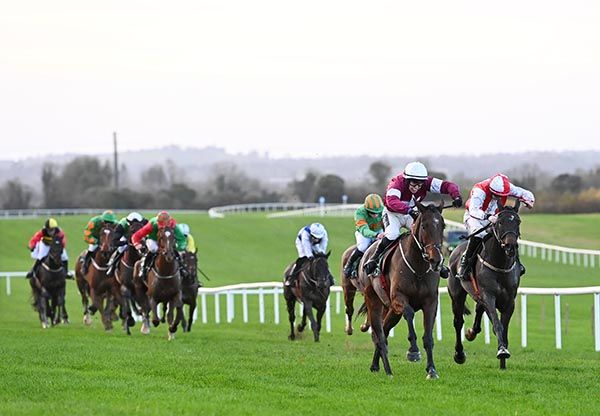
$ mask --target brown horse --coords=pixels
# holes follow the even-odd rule
[[[131,236],[138,230],[143,227],[144,223],[135,221],[129,227],[127,238],[127,247],[125,251],[115,267],[114,276],[116,283],[120,286],[121,300],[120,304],[121,310],[121,317],[123,321],[123,328],[129,336],[131,333],[130,328],[135,325],[135,320],[133,317],[133,312],[140,315],[134,296],[135,290],[133,279],[133,269],[136,262],[140,259],[140,255],[131,242]]]
[[[362,283],[361,279],[351,279],[345,275],[343,271],[348,260],[357,245],[352,245],[342,253],[341,266],[341,286],[343,290],[344,297],[346,320],[345,329],[346,335],[352,335],[354,331],[352,324],[354,312],[354,299],[357,291],[361,292],[366,289],[366,282],[368,286],[368,281]],[[410,346],[406,354],[407,360],[413,362],[420,361],[421,355],[416,340],[416,332],[414,326],[414,312],[410,306],[406,306],[403,315],[408,325],[408,339]],[[367,317],[360,327],[361,332],[367,332],[370,327],[370,323]],[[358,263],[357,270],[361,269],[363,265],[362,258],[370,258],[374,250],[367,249],[369,254],[362,257]],[[388,312],[388,308],[384,306],[384,317]]]
[[[461,338],[464,321],[463,315],[466,311],[465,302],[467,293],[476,301],[475,316],[473,327],[468,329],[465,336],[469,341],[473,341],[481,330],[481,320],[484,312],[489,316],[498,341],[497,357],[500,361],[500,369],[506,369],[506,359],[510,357],[508,349],[508,328],[515,306],[515,299],[520,282],[520,268],[518,262],[518,240],[520,233],[520,219],[518,213],[520,203],[518,200],[514,207],[501,207],[496,224],[492,224],[492,232],[484,238],[482,250],[477,256],[477,263],[468,281],[462,281],[457,278],[448,279],[448,290],[451,298],[454,317],[454,325],[456,336],[454,361],[459,364],[463,364],[466,360]],[[466,247],[465,243],[456,248],[450,258],[450,268],[453,276],[456,276],[461,257]],[[500,311],[500,319],[496,310]]]
[[[68,315],[65,306],[65,296],[66,278],[67,270],[64,269],[61,259],[63,249],[61,238],[54,237],[50,244],[50,249],[48,254],[41,264],[36,274],[30,279],[30,283],[34,300],[33,305],[39,315],[40,321],[44,329],[49,328],[48,317],[53,326],[61,322],[65,323],[69,323]]]
[[[416,205],[420,213],[413,225],[411,231],[401,236],[397,246],[390,252],[388,266],[383,268],[382,275],[373,277],[366,276],[361,266],[357,279],[363,287],[368,316],[372,327],[372,337],[375,349],[370,371],[380,371],[379,363],[381,358],[387,375],[392,374],[388,356],[387,338],[391,329],[396,325],[404,314],[423,310],[424,326],[423,345],[427,354],[426,370],[428,379],[438,378],[433,359],[433,329],[438,303],[438,288],[440,277],[439,273],[443,260],[441,252],[444,224],[442,214],[443,200],[439,206],[432,205],[426,206],[418,202]],[[363,257],[365,261],[374,251],[374,243]],[[384,318],[385,307],[390,308]]]
[[[193,321],[193,315],[197,305],[198,290],[201,284],[197,276],[197,269],[198,265],[197,254],[197,250],[192,253],[187,251],[182,255],[182,260],[184,264],[187,274],[182,280],[182,298],[183,304],[187,304],[189,306],[188,313],[188,317],[186,322],[185,313],[182,317],[182,327],[185,332],[190,332]]]
[[[288,286],[284,286],[283,296],[286,300],[291,330],[289,337],[290,340],[294,340],[296,336],[294,331],[295,313],[295,305],[297,300],[303,304],[303,311],[302,320],[297,329],[298,332],[303,332],[307,323],[307,316],[310,321],[315,343],[319,341],[320,337],[321,321],[327,305],[327,301],[330,293],[331,274],[328,265],[328,258],[331,253],[325,254],[315,254],[310,260],[305,262],[300,271],[294,287]],[[286,267],[284,274],[287,277],[291,271],[294,264],[294,262]],[[313,307],[317,310],[317,317],[315,318],[312,311]]]
[[[134,270],[134,282],[138,292],[145,287],[147,296],[141,303],[143,318],[142,333],[148,333],[147,321],[152,310],[152,324],[156,327],[161,323],[158,314],[158,303],[168,303],[169,307],[167,321],[169,325],[168,340],[174,339],[177,328],[182,318],[183,310],[181,277],[179,271],[179,266],[176,254],[175,234],[173,228],[167,227],[158,230],[157,235],[158,250],[154,263],[149,269],[145,283],[139,277],[140,262],[136,263]],[[173,320],[173,311],[177,312]]]
[[[105,330],[111,330],[113,326],[112,321],[115,308],[113,305],[115,301],[120,300],[120,291],[115,279],[107,276],[108,262],[114,249],[113,240],[114,226],[108,224],[101,227],[98,247],[92,259],[86,275],[84,277],[82,269],[85,252],[80,255],[76,264],[75,272],[77,285],[82,298],[82,303],[84,310],[84,324],[91,325],[91,316],[98,310],[100,313]],[[92,301],[92,306],[89,305],[89,297]]]

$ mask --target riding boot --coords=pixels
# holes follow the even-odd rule
[[[66,278],[69,279],[73,279],[73,275],[69,272],[68,264],[68,260],[64,260],[63,262],[62,260],[62,266],[64,269],[66,273]]]
[[[143,259],[141,268],[140,269],[140,276],[145,283],[147,277],[147,273],[153,262],[156,254],[152,252],[148,252]]]
[[[378,266],[382,256],[385,251],[395,240],[390,240],[386,237],[383,237],[378,246],[375,252],[371,258],[368,262],[364,264],[363,268],[366,274],[370,275],[376,270]]]
[[[469,239],[467,247],[461,258],[459,267],[457,273],[456,277],[461,280],[469,280],[469,273],[474,263],[475,253],[484,239],[474,236]]]
[[[291,272],[287,278],[284,283],[284,285],[289,287],[294,285],[295,282],[302,266],[307,258],[308,257],[299,257],[296,261],[293,267]]]
[[[85,276],[87,274],[93,255],[94,252],[90,251],[87,251],[85,255],[83,264],[82,269],[82,274]]]
[[[41,259],[36,259],[36,260],[30,271],[27,273],[26,277],[27,279],[31,279],[34,275],[37,275],[37,271],[42,261]]]
[[[108,262],[108,265],[107,276],[111,276],[114,272],[118,263],[118,262],[122,255],[122,251],[121,253],[118,249],[113,252]]]
[[[522,262],[521,263],[520,257],[518,253],[518,248],[517,250],[516,260],[518,263],[518,265],[520,269],[520,276],[522,276],[526,273],[526,269]]]
[[[355,269],[355,264],[357,264],[360,260],[364,253],[360,251],[359,251],[357,247],[352,253],[348,259],[345,267],[343,271],[344,274],[347,278],[352,279],[356,277],[356,274],[352,273]]]
[[[175,256],[178,262],[179,270],[180,275],[182,279],[184,279],[188,277],[189,275],[186,268],[185,269],[185,265],[179,252],[175,251]]]

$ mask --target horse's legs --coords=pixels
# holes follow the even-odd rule
[[[311,326],[311,330],[313,331],[314,341],[317,342],[319,341],[319,327],[317,322],[315,319],[313,312],[313,305],[312,301],[305,300],[303,303],[303,328],[306,324],[306,320],[308,316]]]
[[[506,359],[511,357],[508,348],[509,343],[508,338],[508,329],[511,318],[514,311],[515,305],[513,300],[507,306],[501,313],[501,321],[503,328],[503,334],[502,334],[504,345],[504,349],[499,348],[498,352],[497,357],[500,361],[500,369],[506,369]]]
[[[180,290],[175,297],[169,302],[169,315],[168,319],[170,323],[169,330],[168,339],[170,340],[174,339],[174,336],[177,331],[178,326],[181,321],[183,313],[183,309],[182,294]],[[175,310],[175,317],[174,322],[171,323],[172,320],[173,310]]]
[[[167,318],[166,318],[168,311],[168,302],[164,302],[162,305],[162,314],[160,318],[160,322],[163,323],[165,323]]]
[[[414,325],[414,317],[415,313],[413,309],[410,305],[405,305],[404,311],[403,315],[407,323],[408,333],[408,340],[410,344],[409,348],[406,354],[407,360],[413,362],[418,362],[421,358],[421,354],[417,342],[417,337]],[[400,316],[398,316],[396,324],[400,320]]]
[[[89,291],[89,287],[87,283],[84,278],[77,279],[77,284],[81,297],[83,309],[83,321],[85,325],[91,325],[91,320],[89,306],[89,299],[88,295]]]
[[[128,289],[125,285],[121,285],[120,288],[121,298],[120,296],[121,301],[120,303],[121,307],[122,319],[122,325],[124,330],[126,331],[127,335],[131,335],[130,326],[131,323],[135,323],[132,317],[131,310],[129,306],[130,298],[130,294]]]
[[[495,297],[489,296],[484,295],[482,301],[484,305],[486,312],[492,323],[493,329],[498,341],[498,347],[497,358],[500,359],[504,358],[505,359],[511,357],[507,347],[504,335],[504,327],[497,314],[495,305],[496,301]],[[511,313],[512,316],[512,310]]]
[[[163,320],[165,318],[169,325],[172,325],[174,316],[174,312],[173,301],[168,301],[170,302],[165,302],[163,308],[163,318],[162,320],[161,318],[161,322],[165,322]]]
[[[289,319],[290,327],[290,334],[288,337],[289,340],[294,340],[295,338],[294,321],[295,323],[295,302],[296,304],[295,298],[291,297],[286,297],[286,301]]]
[[[160,321],[158,317],[158,302],[152,297],[150,297],[150,307],[152,315],[152,323],[154,327],[157,327],[160,323]]]
[[[456,293],[453,293],[451,289],[449,292],[451,297],[453,314],[453,323],[455,331],[455,348],[454,361],[459,364],[463,364],[466,360],[466,356],[464,352],[464,348],[462,342],[462,331],[464,323],[465,302],[467,294],[462,287],[456,287]]]
[[[69,320],[67,311],[66,306],[66,285],[61,288],[59,295],[59,306],[61,310],[61,319],[63,324],[69,324]]]
[[[319,341],[320,333],[320,331],[322,327],[321,322],[326,309],[327,305],[328,304],[324,303],[318,307],[317,308],[316,324],[317,328],[316,333],[314,333],[315,337],[315,341]]]
[[[469,341],[473,341],[476,337],[481,331],[481,322],[485,309],[482,304],[478,302],[476,305],[474,322],[472,328],[470,328],[466,331],[465,338]]]
[[[193,315],[197,305],[197,302],[196,297],[192,297],[192,299],[189,305],[189,314],[186,331],[190,333],[191,329],[193,321]]]
[[[427,365],[426,369],[427,375],[427,379],[438,379],[439,377],[436,370],[433,358],[433,349],[434,345],[433,334],[433,330],[438,304],[438,298],[436,294],[428,300],[423,308],[424,326],[423,345],[426,351],[427,357]]]
[[[370,285],[365,292],[365,300],[367,304],[369,320],[371,324],[372,334],[371,332],[372,338],[375,348],[373,359],[370,370],[374,372],[379,371],[379,359],[382,359],[386,374],[392,375],[391,366],[390,367],[387,351],[387,341],[384,333],[382,316],[383,310],[383,305],[373,288]]]
[[[350,282],[346,280],[343,285],[344,300],[345,306],[346,322],[345,327],[345,331],[347,335],[353,335],[352,319],[354,312],[354,308],[353,304],[356,292],[356,287]]]

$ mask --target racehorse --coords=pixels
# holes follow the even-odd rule
[[[341,286],[343,290],[345,307],[346,318],[345,331],[347,335],[352,335],[354,330],[352,324],[352,320],[354,313],[354,299],[357,291],[362,292],[368,284],[367,280],[364,285],[362,280],[357,278],[351,279],[345,275],[343,271],[348,260],[356,245],[352,245],[342,253],[341,266]],[[414,326],[414,312],[410,306],[406,306],[403,315],[408,325],[408,338],[410,346],[406,354],[407,359],[412,362],[420,361],[421,355],[416,340],[416,334]],[[370,321],[366,318],[360,327],[361,332],[365,332],[369,330],[370,326]],[[372,250],[367,257],[363,255],[357,266],[357,272],[364,264],[362,260],[371,256]],[[384,307],[383,315],[388,314],[388,308]],[[361,309],[358,314],[366,312],[366,309]]]
[[[469,341],[473,341],[481,330],[482,313],[486,312],[492,323],[498,342],[497,357],[500,361],[500,369],[506,369],[506,359],[510,357],[510,353],[508,349],[508,329],[511,317],[514,311],[515,299],[520,282],[520,268],[518,262],[518,240],[520,233],[520,218],[518,214],[520,203],[517,199],[514,207],[501,206],[496,223],[491,226],[492,232],[485,237],[482,246],[481,252],[477,254],[477,263],[473,268],[469,281],[462,281],[457,278],[448,279],[448,290],[451,298],[456,336],[454,361],[459,364],[463,364],[466,359],[461,338],[464,321],[463,316],[466,310],[465,303],[467,293],[475,300],[476,304],[473,327],[468,329],[465,336]],[[453,276],[456,275],[461,256],[466,248],[466,243],[462,243],[452,254],[450,258],[450,268]],[[496,310],[502,315],[498,318]]]
[[[309,318],[315,342],[319,342],[322,317],[325,312],[330,291],[330,287],[331,275],[328,264],[328,259],[330,252],[326,254],[316,254],[308,261],[306,261],[298,273],[295,286],[284,286],[283,296],[286,300],[291,331],[288,337],[291,341],[295,339],[294,323],[295,319],[295,304],[297,300],[303,304],[303,309],[302,320],[296,329],[299,333],[304,331],[307,321],[307,317]],[[286,278],[290,273],[293,267],[294,262],[286,267],[284,274]],[[317,310],[316,321],[313,313],[313,307]]]
[[[178,261],[176,256],[175,237],[174,228],[166,227],[158,230],[157,237],[158,251],[154,263],[148,270],[146,282],[140,280],[139,273],[140,262],[136,262],[134,272],[136,291],[146,289],[147,298],[142,300],[143,323],[142,328],[142,333],[149,333],[147,322],[152,310],[152,323],[155,327],[159,325],[158,308],[158,303],[169,303],[167,321],[169,325],[168,340],[173,340],[183,314],[182,287]],[[172,315],[175,309],[176,313],[174,320]]]
[[[82,298],[82,303],[84,311],[84,324],[91,325],[91,316],[98,310],[100,313],[105,330],[111,330],[113,326],[112,321],[112,315],[114,311],[113,302],[120,299],[120,291],[115,279],[107,276],[108,262],[114,249],[113,239],[114,231],[114,226],[108,224],[101,227],[98,247],[85,276],[84,277],[82,269],[85,252],[80,255],[75,267],[77,285]],[[92,301],[92,306],[89,305],[89,297]]]
[[[127,247],[125,251],[115,267],[114,275],[116,282],[120,287],[121,300],[120,304],[121,310],[121,317],[123,321],[123,327],[127,334],[131,335],[130,327],[135,326],[135,321],[132,312],[140,316],[140,312],[137,306],[134,298],[135,290],[133,279],[133,269],[136,262],[140,259],[140,255],[131,242],[131,236],[137,231],[142,228],[144,224],[136,221],[131,223],[127,237]]]
[[[51,324],[55,325],[61,322],[61,317],[63,323],[69,323],[68,316],[65,305],[65,298],[66,276],[67,272],[62,265],[61,257],[63,249],[61,238],[54,237],[50,243],[50,248],[48,254],[41,264],[36,274],[30,279],[30,283],[34,300],[33,305],[37,311],[43,328],[45,329],[49,327],[48,318],[49,316]]]
[[[442,200],[439,206],[416,203],[419,214],[412,227],[410,233],[406,233],[399,237],[399,242],[389,253],[383,263],[381,276],[367,277],[361,266],[357,278],[362,286],[369,319],[371,323],[374,352],[371,368],[373,372],[379,371],[380,358],[382,361],[387,375],[392,374],[388,356],[387,338],[391,329],[397,324],[403,315],[412,314],[416,311],[423,310],[424,326],[423,345],[426,351],[427,359],[426,371],[428,379],[439,379],[433,360],[433,329],[438,303],[438,288],[440,277],[439,272],[443,262],[441,250],[443,237],[444,221],[442,214],[444,206]],[[365,262],[375,251],[374,243],[363,257]],[[385,306],[390,309],[384,318]],[[412,322],[412,316],[406,316],[408,322]]]

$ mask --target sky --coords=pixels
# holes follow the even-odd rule
[[[105,1],[100,2],[0,0],[0,159],[9,160],[59,153],[107,153],[112,151],[112,133],[117,131],[121,151],[176,145],[187,147],[217,146],[233,153],[261,152],[273,157],[319,157],[341,155],[402,155],[479,154],[541,150],[600,150],[600,1],[588,1],[383,1],[325,0]]]

